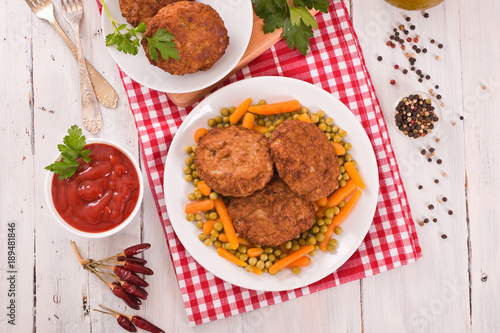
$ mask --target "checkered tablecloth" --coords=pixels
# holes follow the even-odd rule
[[[170,101],[165,93],[151,90],[135,82],[120,70],[121,76],[138,129],[144,162],[150,185],[164,229],[189,322],[192,326],[285,301],[368,276],[376,274],[416,261],[422,255],[407,199],[386,126],[359,44],[344,3],[333,2],[328,14],[316,14],[319,27],[311,42],[311,49],[306,58],[296,51],[290,51],[282,40],[228,80],[225,84],[251,77],[270,75],[292,77],[312,83],[329,92],[339,99],[353,112],[368,134],[375,152],[379,169],[380,188],[376,213],[368,233],[360,247],[348,261],[334,273],[311,285],[298,289],[279,292],[262,292],[244,289],[225,282],[215,277],[198,264],[187,252],[177,238],[169,220],[164,198],[163,185],[164,164],[170,144],[179,126],[192,108],[179,108]]]

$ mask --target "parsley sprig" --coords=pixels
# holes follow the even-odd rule
[[[171,40],[175,37],[163,28],[158,30],[152,37],[143,36],[146,29],[146,24],[142,22],[135,28],[128,28],[126,24],[119,24],[110,14],[104,0],[99,0],[102,6],[110,20],[114,31],[106,36],[106,46],[111,46],[116,45],[117,50],[127,54],[136,55],[140,44],[139,36],[147,40],[149,48],[149,54],[154,61],[158,61],[158,50],[164,60],[171,58],[179,61],[179,55],[178,51],[175,47],[175,43]]]
[[[286,40],[288,46],[292,51],[294,47],[304,55],[307,53],[310,43],[309,39],[314,36],[312,29],[318,29],[318,25],[315,19],[308,10],[313,8],[327,14],[330,0],[294,0],[291,6],[287,0],[252,0],[255,11],[258,16],[263,19],[264,23],[263,29],[264,33],[270,33],[280,28],[283,28],[282,34],[282,38]]]
[[[90,162],[90,155],[91,151],[89,149],[83,150],[86,144],[86,139],[84,135],[82,135],[82,130],[77,125],[73,125],[68,131],[68,135],[63,138],[63,144],[59,144],[58,147],[62,157],[60,161],[57,161],[44,168],[59,175],[59,179],[66,179],[70,177],[75,173],[79,166],[78,158],[81,157],[84,162]]]

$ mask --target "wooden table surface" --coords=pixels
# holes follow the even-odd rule
[[[392,104],[400,96],[414,90],[427,90],[437,84],[444,104],[439,129],[435,132],[440,141],[415,141],[402,137],[390,126],[390,133],[416,224],[429,217],[430,222],[416,228],[424,256],[416,263],[280,304],[195,327],[190,329],[151,192],[147,189],[139,216],[128,227],[116,235],[105,239],[89,240],[73,236],[58,225],[47,209],[44,194],[45,168],[56,155],[56,147],[70,124],[81,124],[77,65],[51,26],[33,15],[24,1],[0,0],[0,125],[2,165],[0,195],[0,332],[122,332],[112,317],[90,311],[102,304],[121,310],[125,308],[98,279],[80,268],[69,244],[70,238],[76,241],[84,256],[101,257],[116,253],[126,246],[141,242],[150,242],[153,247],[145,255],[155,272],[149,281],[150,296],[138,313],[169,332],[285,332],[471,332],[500,332],[500,271],[498,262],[500,230],[498,206],[500,133],[495,127],[500,121],[500,75],[500,49],[496,32],[500,31],[500,1],[446,0],[443,4],[428,11],[430,17],[426,19],[421,12],[407,12],[392,7],[381,0],[352,0],[348,5],[386,120],[391,121]],[[86,56],[119,92],[120,101],[116,109],[103,109],[104,126],[97,136],[119,142],[140,158],[137,133],[117,69],[104,44],[95,0],[83,0],[86,13],[82,25],[82,40]],[[418,53],[416,67],[432,77],[420,84],[415,73],[403,74],[401,69],[409,67],[403,51],[385,46],[391,29],[404,21],[405,14],[410,15],[423,44],[429,51],[425,56]],[[8,239],[9,224],[15,224],[15,297],[9,296]],[[9,324],[8,307],[11,299],[15,299],[15,326]],[[66,32],[70,33],[69,26],[61,16],[60,1],[55,1],[57,17]],[[435,155],[431,164],[419,151],[435,147]],[[428,42],[432,38],[445,46],[441,50]],[[448,202],[438,203],[444,195]],[[427,206],[432,203],[436,208],[431,211]]]

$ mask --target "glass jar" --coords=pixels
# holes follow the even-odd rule
[[[445,0],[384,0],[387,2],[397,7],[407,10],[421,10],[430,8],[435,6],[439,4]]]

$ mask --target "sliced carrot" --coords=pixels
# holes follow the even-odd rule
[[[300,114],[298,119],[302,121],[313,123],[312,122],[310,118],[307,113],[303,113],[301,114]]]
[[[332,223],[329,225],[327,230],[324,234],[325,237],[323,241],[319,243],[319,248],[324,252],[326,251],[328,243],[334,231],[335,227],[341,224],[350,213],[361,195],[361,190],[357,190],[347,202],[346,204],[340,211],[333,219]]]
[[[223,197],[218,197],[214,202],[215,208],[222,222],[224,230],[227,236],[229,244],[230,244],[232,249],[237,249],[239,246],[239,241],[237,236],[233,225],[232,220],[227,211],[227,208],[222,198]]]
[[[239,244],[244,245],[248,247],[253,247],[254,245],[248,241],[241,237],[237,237],[239,242]],[[228,238],[226,234],[224,233],[220,233],[218,239],[222,242],[228,242]]]
[[[269,273],[273,275],[277,273],[277,271],[281,269],[286,267],[293,262],[305,256],[315,249],[313,248],[316,248],[312,245],[308,245],[310,246],[305,246],[296,251],[291,253],[287,256],[273,264],[269,269]]]
[[[241,126],[249,129],[252,130],[254,126],[255,118],[254,114],[248,112],[247,111],[243,117],[242,124]]]
[[[240,119],[247,111],[253,99],[249,98],[247,99],[239,105],[229,117],[229,121],[233,124],[237,124]]]
[[[261,270],[255,266],[253,266],[252,271],[254,274],[260,275],[262,274],[262,270]]]
[[[340,187],[331,194],[328,199],[326,206],[319,208],[315,213],[316,218],[322,218],[324,215],[327,208],[335,207],[342,201],[356,190],[357,186],[353,180],[349,179],[344,187]]]
[[[340,156],[344,155],[346,152],[345,148],[339,143],[332,141],[331,141],[333,146],[335,150],[337,155]]]
[[[287,267],[291,268],[296,267],[303,267],[308,265],[311,263],[311,259],[309,257],[305,256],[303,257],[298,259],[289,264]]]
[[[313,202],[314,207],[315,211],[315,212],[319,210],[320,208],[320,206],[316,203],[318,202]]]
[[[317,205],[321,207],[322,207],[326,206],[328,199],[326,196],[316,201]]]
[[[218,255],[234,263],[239,266],[243,267],[248,265],[247,263],[241,260],[222,247],[218,247],[217,250]]]
[[[209,199],[206,200],[200,201],[199,201],[186,204],[185,209],[185,213],[189,214],[190,213],[194,213],[207,210],[210,210],[214,208],[214,201]]]
[[[201,137],[202,137],[209,132],[208,131],[206,128],[200,128],[196,130],[194,136],[195,142],[198,143]]]
[[[203,232],[208,235],[214,230],[214,226],[216,221],[212,220],[207,220],[207,221],[203,223]]]
[[[250,257],[257,257],[264,253],[264,249],[260,248],[248,248],[246,254]]]
[[[344,167],[349,176],[356,184],[358,186],[362,189],[365,189],[365,185],[358,171],[352,162],[345,162],[344,165]]]
[[[268,132],[269,132],[269,128],[268,128],[264,126],[253,125],[253,130],[259,133],[264,134]]]
[[[253,105],[248,107],[248,111],[254,113],[254,114],[265,115],[277,114],[295,111],[300,108],[300,102],[297,100],[291,100],[271,104],[257,105]]]
[[[199,181],[197,186],[199,190],[203,195],[208,196],[209,196],[211,192],[211,188],[205,183],[206,182],[202,180],[200,181]]]

